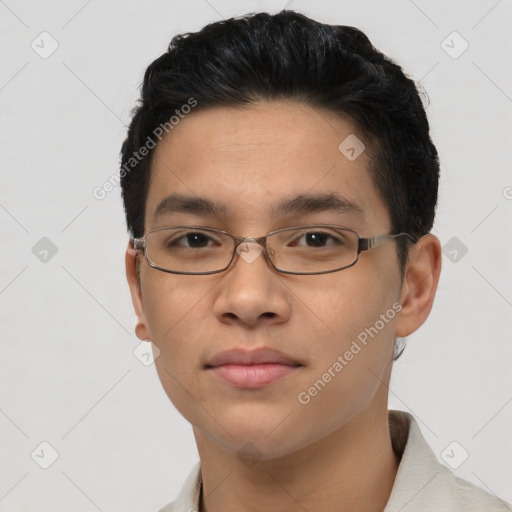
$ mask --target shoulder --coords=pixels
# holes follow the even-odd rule
[[[397,474],[390,498],[384,512],[460,512],[512,512],[512,507],[504,501],[473,484],[456,476],[453,472],[439,462],[424,438],[414,417],[408,413],[400,411],[389,411],[390,432],[392,437],[394,450],[400,460]]]
[[[456,476],[446,468],[447,475],[442,480],[442,484],[436,494],[439,496],[441,504],[444,500],[452,506],[446,510],[463,510],[469,512],[485,512],[512,511],[512,507],[504,501],[473,484]],[[445,510],[440,508],[439,510]]]

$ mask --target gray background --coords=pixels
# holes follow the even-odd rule
[[[135,321],[124,273],[124,254],[127,236],[118,186],[99,201],[92,192],[118,171],[118,154],[145,67],[165,50],[174,33],[198,30],[209,22],[257,10],[279,11],[286,2],[184,1],[28,1],[0,0],[0,147],[1,163],[0,218],[2,229],[0,284],[1,316],[0,399],[0,510],[5,511],[155,511],[173,498],[198,457],[190,427],[174,409],[160,386],[154,367],[137,348],[140,342],[133,333]],[[412,412],[439,459],[458,468],[455,473],[512,502],[512,436],[511,335],[512,279],[510,263],[512,198],[510,131],[512,114],[511,53],[512,2],[508,1],[303,1],[295,0],[288,6],[325,22],[358,26],[368,34],[374,44],[399,62],[410,75],[421,82],[429,95],[428,115],[442,162],[439,210],[434,231],[445,248],[441,281],[429,321],[409,338],[405,353],[395,366],[390,388],[390,407]]]

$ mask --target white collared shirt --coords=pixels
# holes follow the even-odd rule
[[[512,512],[512,506],[471,483],[457,477],[445,466],[440,463],[425,440],[414,417],[406,412],[389,410],[389,423],[393,447],[397,456],[401,459],[390,497],[383,512]],[[189,475],[178,497],[158,512],[198,512],[199,502],[201,483],[200,463],[197,463]]]

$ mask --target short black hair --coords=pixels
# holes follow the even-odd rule
[[[209,24],[198,32],[181,34],[173,37],[166,52],[149,65],[145,73],[139,101],[134,110],[128,133],[121,150],[121,185],[128,229],[135,238],[144,235],[144,219],[153,150],[155,134],[160,126],[173,127],[169,120],[194,101],[194,111],[211,107],[245,105],[264,100],[293,100],[343,116],[355,124],[370,156],[370,174],[377,191],[389,210],[393,233],[406,232],[418,239],[429,232],[433,225],[437,203],[439,172],[438,153],[430,137],[428,120],[416,85],[396,63],[375,48],[364,33],[354,27],[324,24],[293,11],[285,10],[276,14],[256,13]],[[409,238],[404,236],[397,239],[397,250],[402,276],[407,261]],[[147,154],[142,159],[138,153],[145,145]]]

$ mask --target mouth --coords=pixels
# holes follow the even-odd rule
[[[264,387],[284,377],[294,373],[303,366],[300,362],[278,351],[266,348],[249,351],[238,349],[221,352],[214,357],[205,365],[205,369],[223,381],[235,387],[245,389],[256,389]]]

